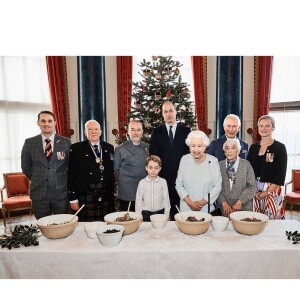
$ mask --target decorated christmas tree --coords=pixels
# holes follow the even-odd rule
[[[128,122],[133,119],[140,119],[143,123],[144,131],[143,140],[148,143],[153,129],[163,124],[162,107],[164,101],[168,100],[172,102],[177,111],[177,121],[184,126],[192,127],[196,127],[196,118],[193,111],[190,91],[188,83],[182,81],[182,78],[180,74],[180,68],[182,65],[180,62],[172,60],[172,56],[152,56],[152,61],[150,62],[144,59],[138,66],[141,68],[141,72],[138,72],[141,77],[141,81],[136,82],[132,82],[132,97],[134,105],[131,110],[127,115]],[[119,144],[125,141],[116,136],[116,140]]]

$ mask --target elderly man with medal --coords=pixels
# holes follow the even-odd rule
[[[114,211],[114,176],[113,165],[114,149],[112,145],[104,141],[100,141],[101,132],[100,124],[94,120],[88,120],[85,125],[85,134],[88,140],[71,145],[70,154],[68,176],[68,195],[70,203],[72,209],[76,211],[84,204],[86,205],[79,214],[79,220],[84,222],[95,221],[102,221],[105,215]]]

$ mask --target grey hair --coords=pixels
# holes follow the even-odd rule
[[[142,126],[141,127],[143,131],[143,125],[141,120],[139,119],[131,119],[129,123],[128,124],[128,130],[132,129],[131,128],[131,124],[134,123],[138,123]]]
[[[241,127],[241,123],[240,119],[237,115],[233,114],[228,114],[225,118],[223,122],[223,127],[225,127],[227,120],[228,119],[235,119],[238,123],[239,128]]]
[[[209,144],[209,139],[206,134],[203,131],[197,130],[193,131],[191,131],[188,135],[185,141],[186,145],[189,147],[191,143],[192,140],[196,138],[201,139],[203,142],[203,144],[206,148]]]
[[[273,129],[275,129],[275,120],[272,116],[268,115],[265,115],[261,116],[258,120],[257,126],[258,124],[259,126],[259,124],[262,119],[266,119],[270,121]]]
[[[237,139],[228,138],[223,145],[223,149],[225,153],[225,148],[227,144],[236,144],[237,149],[238,151],[238,155],[239,155],[241,150],[241,146],[239,140]]]
[[[101,126],[98,121],[97,121],[93,119],[89,120],[85,123],[85,130],[87,131],[88,130],[87,127],[90,122],[94,122],[98,124],[101,131]]]

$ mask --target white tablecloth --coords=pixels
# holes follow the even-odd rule
[[[292,220],[283,220],[281,221],[269,221],[263,232],[259,235],[251,236],[242,235],[236,232],[230,223],[228,229],[224,232],[214,232],[211,227],[205,234],[194,236],[185,235],[178,230],[175,222],[169,222],[164,230],[156,230],[152,228],[151,223],[143,223],[137,232],[123,237],[119,245],[113,248],[104,248],[97,239],[89,239],[86,235],[84,229],[84,223],[79,223],[74,233],[67,238],[55,240],[40,237],[40,246],[23,247],[11,250],[5,249],[0,249],[0,278],[141,278],[264,278],[300,278],[300,245],[294,245],[286,239],[285,230],[300,230],[300,222]]]

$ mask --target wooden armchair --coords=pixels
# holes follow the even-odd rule
[[[296,205],[300,205],[300,170],[296,169],[293,169],[292,172],[292,180],[289,182],[285,184],[285,194],[284,198],[285,204],[290,204],[291,206],[291,210],[293,209],[293,205],[296,204]],[[288,193],[287,192],[287,186],[292,183],[292,192]]]
[[[1,195],[1,207],[3,218],[4,226],[6,226],[6,210],[8,214],[8,218],[10,218],[10,212],[13,211],[26,210],[30,210],[30,214],[32,213],[31,208],[31,200],[29,196],[29,188],[30,182],[25,175],[21,172],[17,172],[13,173],[3,173],[4,181],[4,186],[0,189]],[[7,198],[4,198],[3,193],[4,190],[6,190]]]

